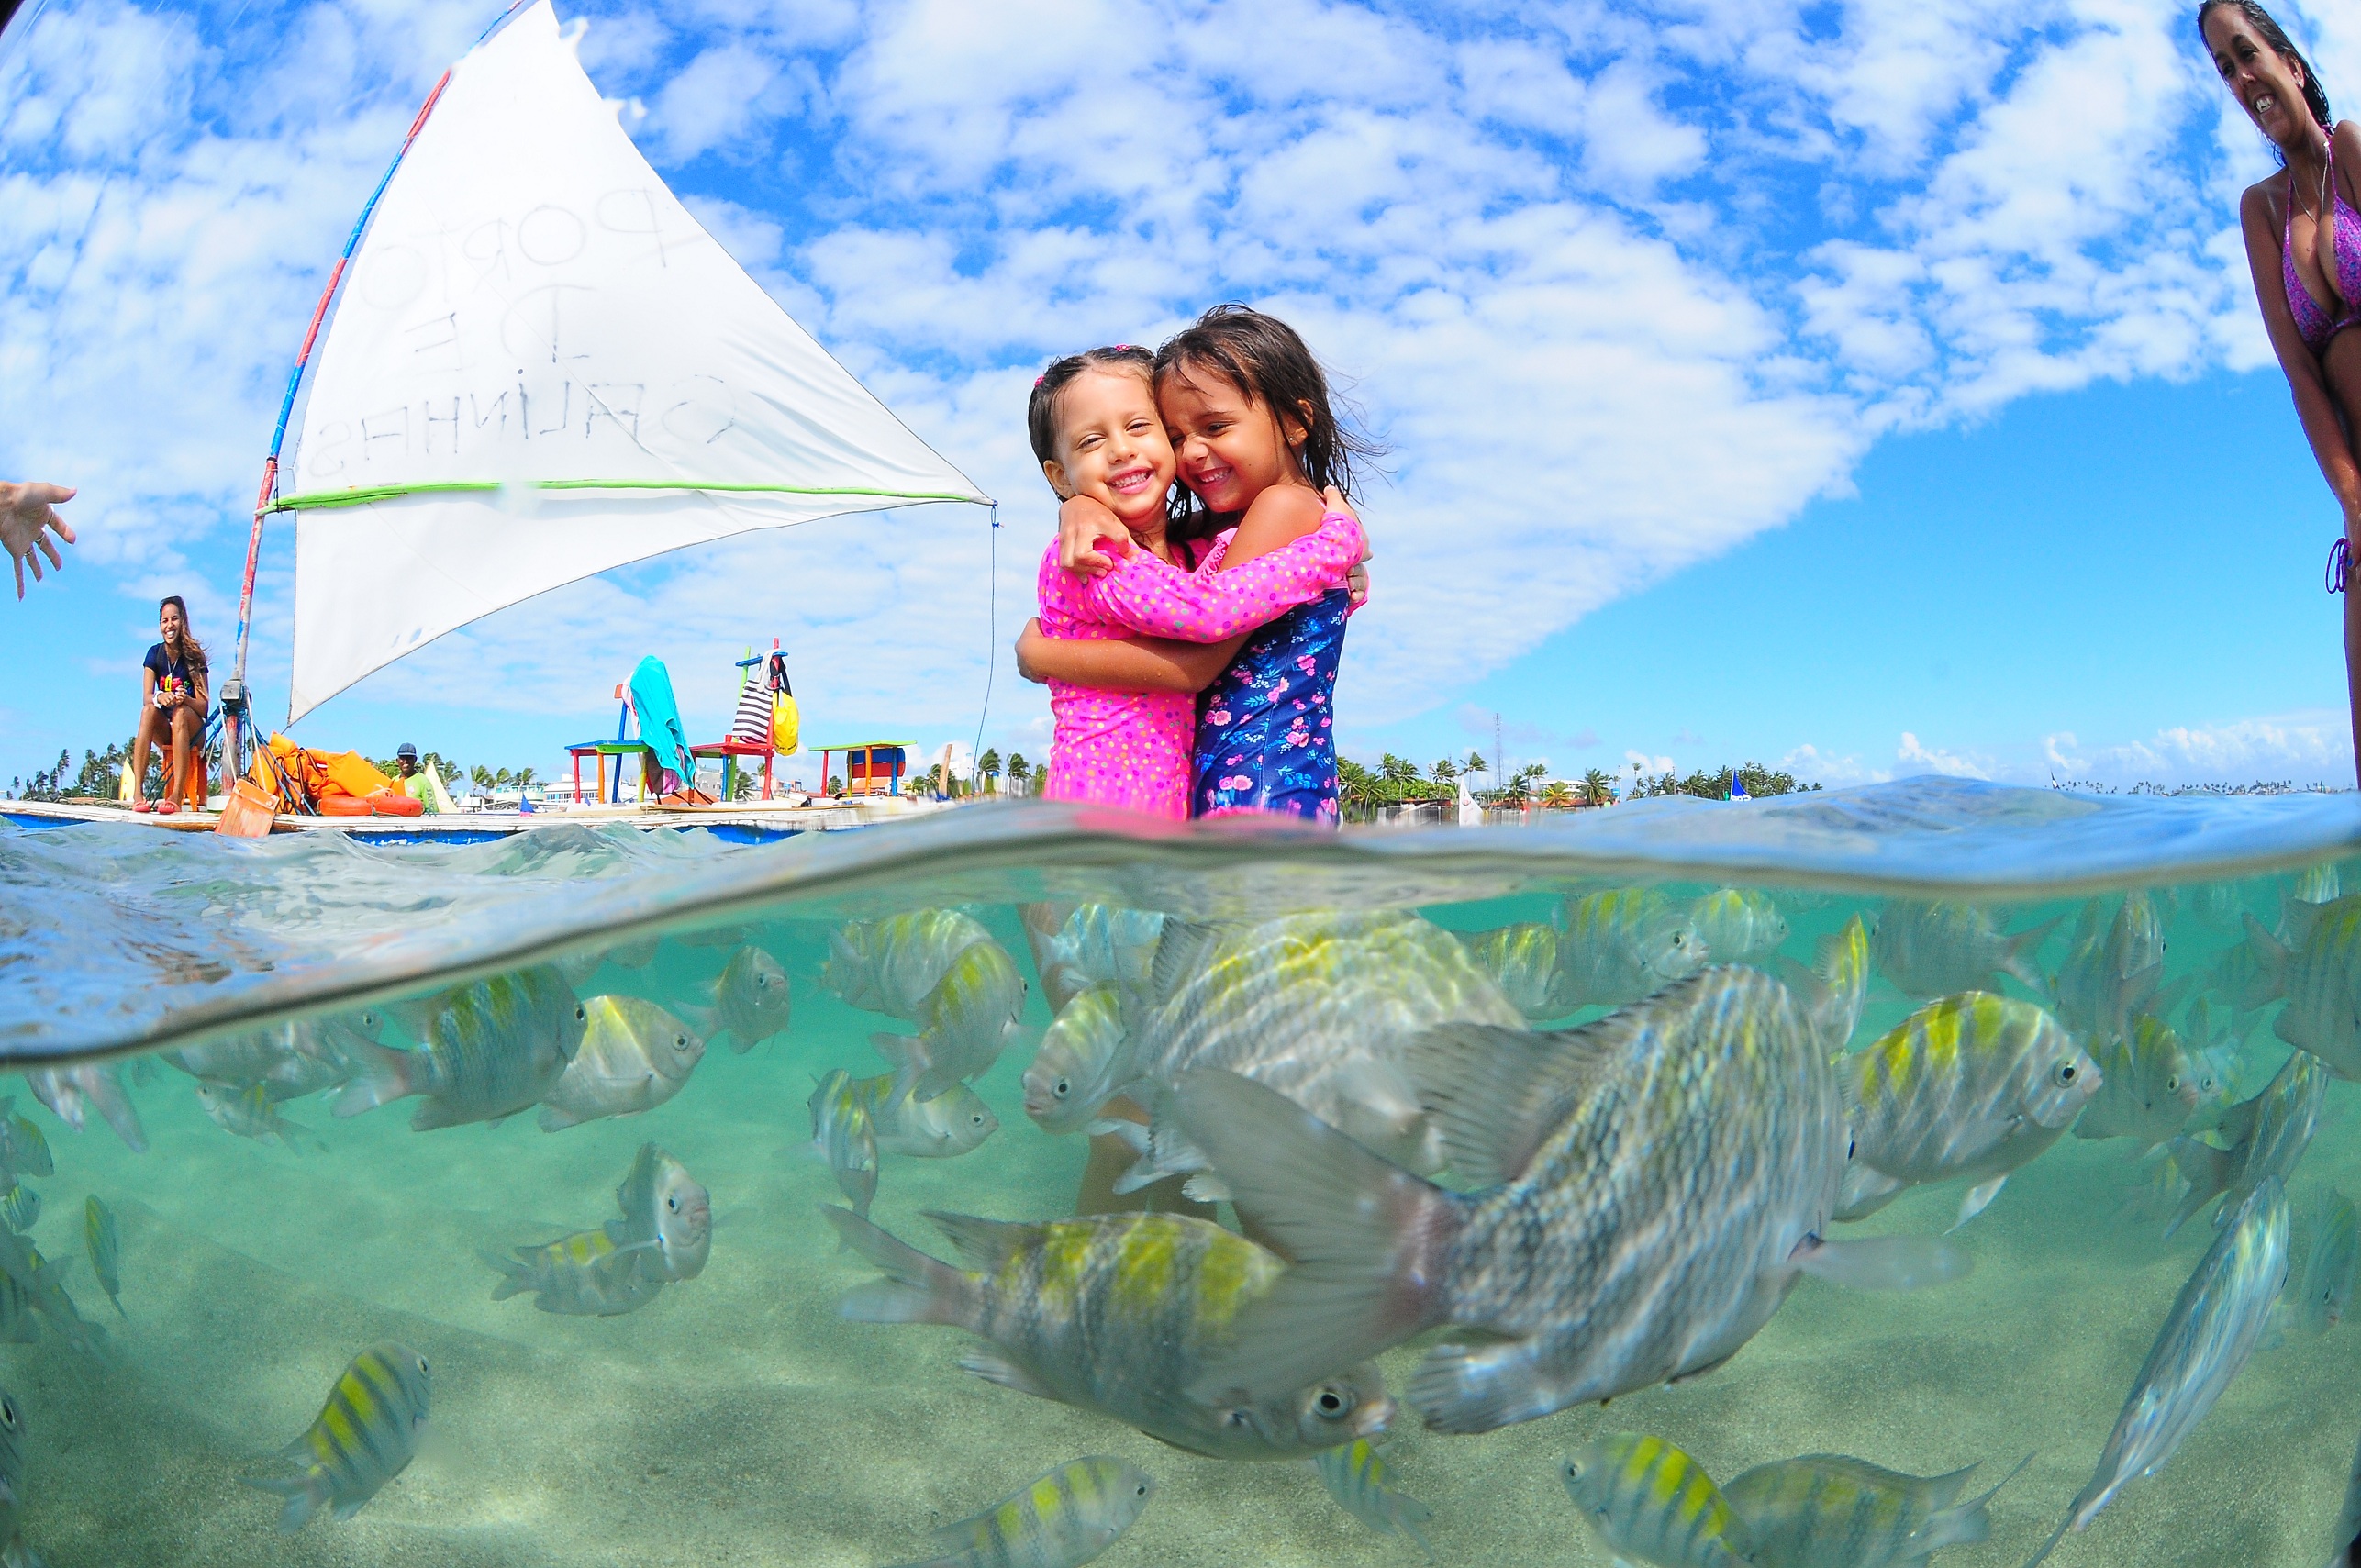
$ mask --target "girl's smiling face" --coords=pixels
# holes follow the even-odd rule
[[[1058,392],[1056,456],[1041,463],[1045,477],[1061,497],[1086,495],[1106,505],[1129,528],[1161,527],[1175,469],[1175,455],[1147,376],[1129,370],[1086,369]]]
[[[1276,484],[1306,484],[1295,452],[1307,438],[1309,409],[1303,417],[1280,418],[1268,404],[1242,391],[1222,377],[1183,363],[1166,373],[1158,390],[1157,402],[1183,483],[1216,515],[1241,514],[1262,492]]]
[[[2304,99],[2302,69],[2278,53],[2247,17],[2227,5],[2208,12],[2202,28],[2216,70],[2261,132],[2284,150],[2322,136]]]

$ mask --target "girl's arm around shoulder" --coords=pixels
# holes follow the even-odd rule
[[[1328,508],[1327,498],[1304,484],[1275,484],[1264,490],[1246,509],[1218,570],[1238,567],[1318,531]]]
[[[1131,692],[1174,691],[1194,694],[1206,688],[1228,665],[1245,638],[1242,635],[1208,645],[1145,637],[1129,639],[1053,639],[1042,634],[1038,620],[1030,622],[1015,647],[1019,673],[1027,680],[1041,684],[1051,680],[1105,691]]]
[[[1146,635],[1204,643],[1216,642],[1258,628],[1341,584],[1366,547],[1365,538],[1352,514],[1331,509],[1321,517],[1317,530],[1243,564],[1197,574],[1182,572],[1143,551],[1136,551],[1108,575],[1081,587],[1081,601],[1094,617]]]

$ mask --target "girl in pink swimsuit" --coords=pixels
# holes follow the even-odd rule
[[[2328,588],[2343,592],[2355,540],[2361,540],[2361,335],[2344,330],[2361,322],[2361,125],[2335,119],[2317,72],[2257,0],[2203,0],[2198,24],[2215,70],[2256,128],[2272,144],[2285,171],[2255,183],[2241,196],[2241,225],[2260,312],[2291,392],[2300,421],[2344,517],[2329,560]],[[2356,763],[2361,766],[2361,593],[2347,593],[2344,610],[2349,701]]]
[[[1062,498],[1104,509],[1124,531],[1123,554],[1104,575],[1089,578],[1061,566],[1055,541],[1045,553],[1038,576],[1041,631],[1051,639],[1083,640],[1153,638],[1218,648],[1342,585],[1366,547],[1359,524],[1335,495],[1310,532],[1245,563],[1215,573],[1224,540],[1175,542],[1167,534],[1169,498],[1178,466],[1153,385],[1153,356],[1129,346],[1094,350],[1060,360],[1036,383],[1029,409],[1029,433],[1046,478]],[[1194,691],[1105,689],[1050,680],[1055,726],[1048,797],[1120,806],[1172,819],[1186,818],[1197,715]]]

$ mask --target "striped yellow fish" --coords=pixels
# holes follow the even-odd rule
[[[619,1246],[604,1229],[574,1233],[545,1244],[516,1248],[512,1258],[487,1251],[481,1254],[484,1262],[504,1274],[491,1298],[496,1301],[529,1292],[538,1309],[560,1316],[621,1316],[646,1305],[659,1295],[663,1282],[639,1268],[640,1255],[653,1243]]]
[[[1964,1503],[1958,1497],[1977,1465],[1930,1478],[1894,1472],[1844,1455],[1811,1454],[1757,1466],[1731,1481],[1723,1490],[1726,1501],[1744,1520],[1754,1546],[1750,1557],[1755,1568],[1898,1568],[1923,1563],[1928,1554],[1942,1548],[1984,1541],[1991,1530],[1986,1507],[1999,1485]]]
[[[901,1568],[1075,1568],[1099,1556],[1138,1519],[1154,1492],[1154,1481],[1142,1471],[1119,1460],[1093,1455],[1052,1469],[985,1511],[934,1531],[941,1554]]]
[[[1376,1532],[1406,1534],[1432,1558],[1433,1548],[1418,1527],[1432,1516],[1430,1507],[1388,1485],[1388,1468],[1375,1445],[1365,1438],[1319,1453],[1312,1462],[1330,1495],[1346,1511]]]
[[[1702,1468],[1681,1450],[1657,1437],[1615,1431],[1596,1437],[1564,1461],[1562,1477],[1570,1496],[1616,1559],[1664,1568],[1748,1568],[1753,1543],[1748,1529]]]
[[[535,1105],[558,1083],[581,1046],[588,1014],[554,967],[538,966],[477,982],[395,1008],[420,1045],[413,1051],[396,1051],[358,1040],[350,1042],[358,1071],[338,1096],[334,1115],[344,1118],[406,1095],[424,1097],[410,1124],[418,1131],[476,1121],[496,1122]]]
[[[361,1351],[340,1376],[316,1421],[277,1456],[295,1467],[295,1474],[241,1476],[244,1483],[286,1498],[278,1527],[286,1533],[299,1529],[320,1507],[329,1507],[338,1520],[350,1519],[414,1458],[429,1404],[429,1368],[425,1357],[405,1345],[389,1342]]]
[[[1834,1218],[1852,1221],[1876,1212],[1909,1186],[1966,1177],[1976,1183],[1963,1200],[1958,1223],[1964,1223],[1992,1200],[2010,1173],[2048,1149],[2074,1121],[2103,1081],[2101,1072],[2056,1019],[2032,1003],[1971,990],[1928,1004],[1865,1050],[1841,1061],[1839,1077],[1854,1145]]]
[[[120,1314],[127,1317],[120,1302],[119,1260],[120,1256],[119,1229],[114,1213],[95,1193],[86,1197],[84,1214],[84,1237],[87,1253],[95,1277]]]
[[[843,1069],[838,1067],[819,1081],[808,1103],[812,1129],[812,1149],[829,1167],[837,1185],[859,1215],[867,1215],[878,1182],[878,1154],[871,1109],[859,1084]]]

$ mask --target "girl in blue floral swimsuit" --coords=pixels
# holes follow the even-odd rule
[[[1336,418],[1323,372],[1297,333],[1275,318],[1233,304],[1216,307],[1158,350],[1154,363],[1155,395],[1179,465],[1166,538],[1195,551],[1199,570],[1218,573],[1311,533],[1350,495],[1352,458],[1372,458],[1378,450]],[[1030,626],[1017,648],[1025,674],[1114,690],[1185,690],[1201,693],[1192,768],[1190,814],[1277,813],[1333,824],[1339,816],[1331,701],[1347,617],[1364,594],[1356,568],[1353,585],[1340,584],[1242,638],[1207,645],[1143,639],[1086,641],[1047,639]],[[1128,543],[1104,506],[1071,500],[1061,512],[1061,557],[1079,572],[1112,566],[1093,546],[1121,551]]]

